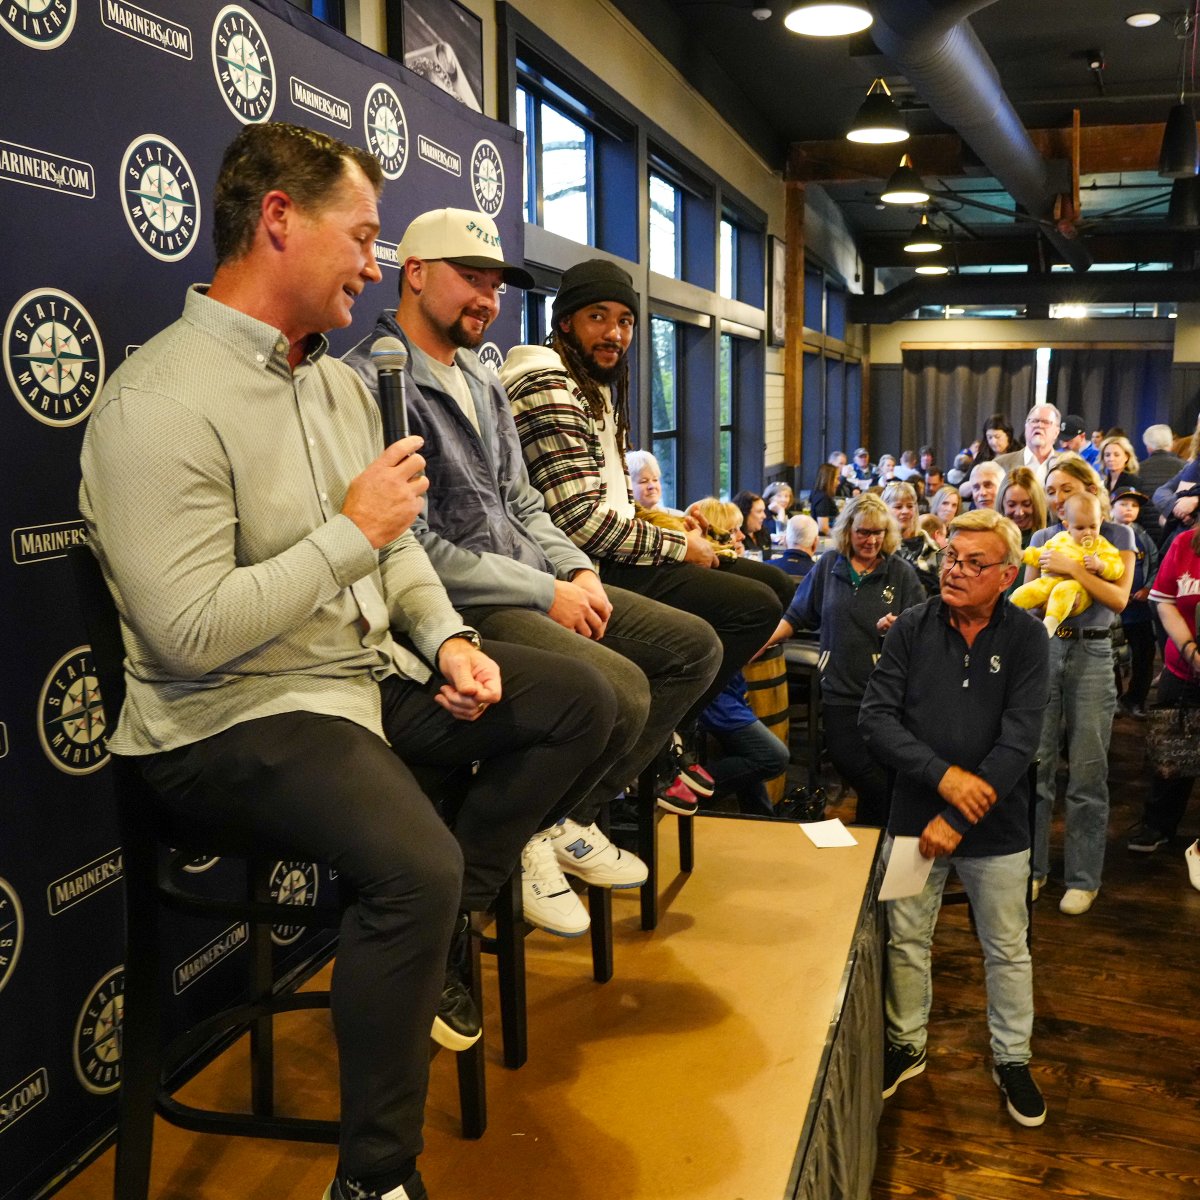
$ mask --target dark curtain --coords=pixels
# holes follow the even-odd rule
[[[916,449],[923,444],[933,445],[938,463],[948,468],[961,448],[980,438],[985,421],[995,412],[1003,413],[1018,431],[1033,400],[1035,377],[1035,350],[985,349],[903,350],[903,379],[901,423],[901,446],[894,448],[897,454],[904,449]],[[890,448],[871,447],[876,454]]]
[[[1168,420],[1170,409],[1172,354],[1170,349],[1052,349],[1047,397],[1064,414],[1070,413],[1081,417],[1088,430],[1122,427],[1141,455],[1140,433],[1149,425]]]

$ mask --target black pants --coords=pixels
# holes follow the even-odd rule
[[[1185,813],[1188,801],[1196,780],[1191,778],[1164,779],[1154,775],[1151,780],[1151,793],[1144,810],[1144,823],[1169,838],[1174,837]],[[1160,680],[1157,696],[1157,705],[1165,707],[1188,705],[1200,706],[1200,684],[1185,682],[1164,668]]]
[[[845,784],[853,788],[857,797],[856,824],[885,828],[888,820],[891,799],[889,773],[874,760],[858,729],[859,706],[825,703],[822,708],[822,719],[826,744],[832,763]]]
[[[342,718],[297,711],[248,721],[194,744],[151,757],[142,768],[174,819],[234,852],[254,850],[325,861],[339,872],[354,897],[343,915],[331,999],[342,1086],[340,1166],[351,1177],[371,1178],[396,1169],[419,1154],[428,1071],[430,1029],[443,980],[450,937],[457,910],[487,907],[532,834],[556,818],[556,808],[579,772],[602,751],[615,715],[615,701],[603,677],[593,669],[558,655],[495,643],[484,648],[500,664],[504,697],[475,722],[458,721],[432,702],[441,679],[422,686],[393,677],[380,684],[383,725],[392,747],[369,730]],[[467,781],[451,834],[406,762],[436,778],[477,761],[481,766]]]
[[[768,585],[738,575],[689,563],[674,563],[657,566],[626,566],[605,561],[599,570],[604,583],[632,591],[706,620],[710,624],[722,645],[722,660],[713,680],[682,718],[680,725],[691,725],[725,685],[765,643],[778,624],[783,611],[779,601]]]
[[[1130,649],[1130,661],[1131,667],[1129,683],[1122,699],[1133,707],[1145,707],[1151,686],[1156,649],[1155,631],[1152,621],[1146,620],[1124,625],[1123,630]]]

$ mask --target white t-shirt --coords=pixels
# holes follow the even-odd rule
[[[624,459],[617,445],[616,420],[611,408],[611,391],[606,385],[599,388],[604,399],[605,407],[602,423],[597,423],[597,430],[605,461],[601,475],[606,491],[606,507],[624,519],[633,519],[635,512],[633,504],[629,501]]]
[[[464,375],[457,362],[447,365],[418,350],[423,356],[430,372],[446,392],[454,399],[477,433],[481,432],[474,400]]]

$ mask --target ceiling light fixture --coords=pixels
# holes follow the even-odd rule
[[[872,25],[873,17],[869,10],[862,3],[803,3],[794,7],[784,18],[785,27],[793,32],[807,36],[820,37],[830,37],[843,36],[862,31]]]
[[[1178,179],[1172,185],[1166,222],[1169,227],[1185,229],[1193,229],[1200,228],[1200,176],[1193,176],[1188,178]]]
[[[915,268],[916,274],[931,276],[944,275],[949,273],[949,268],[946,264],[938,262],[927,262]]]
[[[1181,44],[1179,68],[1179,102],[1172,107],[1168,115],[1160,150],[1158,173],[1162,177],[1180,180],[1200,175],[1200,144],[1197,137],[1196,115],[1190,102],[1185,99],[1186,93],[1185,81],[1189,41],[1191,45],[1193,91],[1195,85],[1196,22],[1191,13],[1185,13],[1177,29]]]
[[[895,104],[885,81],[877,77],[873,82],[846,135],[847,139],[858,143],[883,144],[908,140],[909,133]]]
[[[1125,23],[1130,26],[1136,28],[1144,28],[1152,26],[1158,23],[1161,19],[1160,14],[1153,12],[1140,12],[1129,15],[1125,19]]]
[[[917,225],[904,245],[904,250],[909,253],[919,254],[936,252],[942,249],[942,243],[937,238],[929,224],[928,215],[923,213]]]
[[[909,155],[905,154],[901,159],[900,164],[890,177],[880,197],[885,203],[896,205],[911,204],[923,204],[929,201],[930,195],[913,166]]]

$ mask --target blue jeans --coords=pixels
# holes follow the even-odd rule
[[[783,773],[789,764],[789,751],[785,743],[758,720],[736,729],[707,731],[719,744],[722,756],[708,765],[716,784],[714,797],[735,793],[744,801],[743,809],[773,815],[773,809],[762,783]]]
[[[1049,870],[1049,837],[1055,793],[1055,777],[1064,730],[1067,744],[1068,777],[1065,798],[1064,880],[1068,888],[1096,891],[1100,886],[1106,843],[1109,807],[1108,754],[1116,692],[1110,639],[1064,639],[1050,638],[1050,691],[1039,746],[1037,815],[1033,862],[1034,878],[1045,879]]]
[[[931,948],[945,883],[952,863],[969,897],[984,957],[991,1050],[996,1064],[1029,1062],[1033,1017],[1032,962],[1026,939],[1027,924],[1026,893],[1029,874],[1029,851],[1014,854],[976,858],[940,857],[934,860],[925,888],[916,896],[885,902],[889,931],[885,1006],[888,1041],[920,1051],[925,1047],[932,999]],[[892,840],[889,834],[883,851],[889,856]]]

